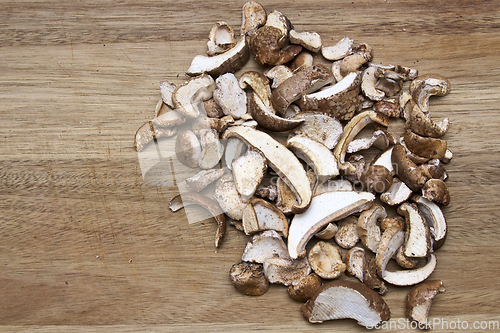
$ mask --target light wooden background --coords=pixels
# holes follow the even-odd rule
[[[251,331],[263,329],[286,332],[296,328],[305,331],[328,330],[365,331],[350,319],[318,325],[307,324],[299,312],[300,304],[290,300],[283,286],[274,286],[262,297],[246,297],[236,292],[228,280],[229,267],[240,259],[247,237],[230,228],[223,244],[216,252],[213,243],[215,227],[211,220],[189,225],[184,213],[172,214],[167,207],[169,199],[177,193],[176,187],[152,187],[143,182],[137,155],[132,146],[135,130],[144,122],[152,118],[159,95],[158,80],[165,79],[180,84],[187,78],[184,74],[194,56],[205,52],[208,31],[215,21],[224,20],[239,31],[243,1],[228,3],[221,1],[14,1],[0,0],[0,331],[74,332],[185,331]],[[499,320],[500,272],[499,214],[500,176],[499,98],[500,94],[500,11],[497,1],[405,1],[385,0],[363,1],[262,1],[267,11],[278,9],[287,15],[297,29],[320,32],[326,45],[346,36],[374,47],[375,62],[400,64],[415,67],[422,73],[438,72],[451,80],[453,90],[448,96],[431,100],[431,111],[434,118],[449,117],[452,124],[446,138],[455,156],[448,167],[451,205],[444,209],[450,229],[446,245],[438,252],[438,267],[431,277],[443,279],[448,291],[439,295],[431,311],[431,317],[467,321],[470,329],[476,320]],[[403,300],[409,288],[391,288],[386,298],[395,319],[404,317]]]

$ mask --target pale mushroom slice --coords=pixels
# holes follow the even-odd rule
[[[317,183],[322,183],[340,174],[337,166],[337,162],[331,151],[324,145],[307,137],[295,135],[288,139],[286,145],[296,156],[306,162],[315,172]]]
[[[266,230],[275,230],[283,236],[288,237],[288,222],[284,214],[272,204],[260,198],[253,198],[247,205],[244,210],[242,219],[244,231],[247,235]]]
[[[419,327],[425,327],[429,324],[427,320],[430,308],[434,298],[438,293],[446,291],[442,280],[429,280],[414,287],[410,290],[406,298],[406,302],[405,313],[408,319],[419,324]]]
[[[370,165],[380,165],[385,167],[393,174],[395,173],[393,161],[392,163],[392,155],[393,147],[391,147],[386,150],[373,159],[373,161]]]
[[[312,193],[309,181],[305,171],[301,164],[294,154],[284,146],[269,135],[265,133],[248,127],[240,126],[236,126],[227,129],[223,134],[223,138],[237,137],[243,140],[250,145],[262,152],[268,161],[268,164],[290,188],[295,194],[299,203],[292,208],[293,213],[300,213],[305,211],[309,206],[312,197]]]
[[[247,99],[245,91],[240,86],[237,78],[231,73],[227,73],[218,77],[215,82],[216,88],[213,94],[213,98],[222,109],[224,114],[232,116],[234,119],[238,119],[247,112]]]
[[[212,76],[216,77],[224,73],[230,72],[234,72],[241,68],[246,63],[249,58],[250,52],[245,37],[241,37],[234,47],[223,53],[211,57],[202,55],[198,55],[193,59],[189,68],[186,72],[187,75],[194,76],[206,73]]]
[[[175,84],[167,81],[159,81],[159,85],[161,96],[162,101],[170,108],[174,108],[174,105],[172,99],[172,95],[173,93],[176,89],[177,88]]]
[[[447,224],[444,215],[441,210],[439,206],[433,202],[419,195],[412,195],[411,200],[417,204],[420,211],[425,218],[429,226],[429,227],[433,241],[433,250],[435,251],[442,247],[445,242],[447,234]]]
[[[381,233],[380,228],[377,221],[386,217],[387,217],[387,213],[385,209],[382,205],[377,204],[373,204],[370,208],[362,212],[359,217],[356,225],[362,244],[367,248],[374,253],[377,253],[378,248],[380,241]]]
[[[351,215],[339,221],[338,222],[338,229],[334,237],[335,242],[341,247],[345,249],[350,249],[354,247],[358,243],[359,239],[359,235],[356,224],[359,217]]]
[[[319,288],[315,294],[301,307],[301,311],[304,317],[311,323],[321,323],[327,320],[344,319],[348,318],[356,320],[359,325],[369,328],[377,327],[382,322],[387,322],[390,318],[390,309],[381,296],[360,282],[356,282],[343,280],[336,280],[328,283]]]
[[[242,220],[243,212],[247,204],[242,200],[235,186],[232,174],[228,173],[219,178],[215,186],[214,197],[218,204],[225,214],[230,218],[236,220]]]
[[[378,79],[377,75],[378,68],[374,67],[369,67],[364,70],[361,81],[361,89],[364,95],[370,99],[374,101],[381,101],[385,96],[384,92],[376,88],[376,84]]]
[[[166,138],[171,137],[177,134],[177,128],[169,128],[155,127],[151,120],[142,125],[136,132],[134,140],[134,147],[139,153],[151,142],[162,137]]]
[[[450,92],[451,88],[450,82],[444,77],[438,74],[425,74],[427,75],[422,75],[413,80],[411,84],[409,89],[413,99],[420,109],[425,113],[427,113],[429,108],[429,98],[432,96],[445,96]]]
[[[272,107],[270,100],[271,92],[271,88],[269,85],[269,81],[265,75],[256,71],[248,71],[243,73],[238,80],[241,89],[246,89],[247,87],[251,87],[255,94],[259,97],[266,107],[271,109]]]
[[[277,65],[275,66],[270,68],[264,71],[264,75],[270,79],[272,80],[271,88],[273,89],[277,88],[280,84],[290,77],[293,76],[293,72],[291,69],[284,65]]]
[[[249,1],[244,4],[242,11],[242,23],[240,31],[240,35],[251,35],[253,32],[266,23],[267,15],[265,10],[262,5],[257,2],[253,1]]]
[[[198,161],[198,166],[203,169],[210,169],[215,167],[220,161],[223,155],[224,147],[219,139],[219,133],[214,129],[206,130],[208,129],[201,129],[200,132],[200,138],[201,152]]]
[[[290,259],[286,246],[280,235],[275,230],[267,230],[253,236],[251,240],[247,243],[242,256],[242,261],[264,263],[266,259],[277,258]]]
[[[345,127],[341,136],[334,150],[334,155],[338,162],[340,170],[345,170],[352,173],[356,171],[354,166],[350,163],[345,161],[345,157],[349,144],[360,131],[369,124],[374,122],[387,127],[389,124],[389,119],[387,116],[379,114],[374,111],[365,111],[360,113],[353,117]]]
[[[276,207],[282,211],[287,216],[293,213],[292,208],[298,204],[297,198],[295,194],[285,182],[279,177],[276,183],[277,190],[277,194]],[[311,168],[306,173],[310,184],[312,190],[316,183],[316,178],[315,174]]]
[[[404,256],[412,258],[418,258],[427,257],[431,251],[432,248],[430,230],[425,218],[418,209],[417,205],[413,203],[403,203],[398,208],[397,212],[405,218],[405,223],[406,227],[404,247]]]
[[[302,110],[320,110],[328,113],[340,120],[350,120],[354,115],[359,103],[358,97],[360,90],[360,81],[358,73],[352,71],[339,82],[333,85],[325,87],[321,90],[310,94],[303,94],[298,103]]]
[[[339,60],[351,54],[352,50],[353,40],[347,37],[343,37],[339,42],[332,46],[322,46],[321,51],[324,58],[328,60],[333,61]]]
[[[312,54],[306,51],[301,51],[288,65],[288,67],[293,71],[291,72],[296,73],[305,69],[312,67],[314,62],[314,58]],[[336,81],[332,80],[332,83]]]
[[[313,196],[316,196],[327,192],[342,191],[354,191],[354,189],[353,185],[349,180],[345,179],[331,179],[323,183],[317,185],[314,190]]]
[[[201,155],[201,145],[196,135],[192,131],[188,130],[178,134],[176,139],[175,146],[175,152],[178,160],[183,164],[191,168],[195,168],[198,167],[198,162]]]
[[[175,212],[181,209],[190,203],[199,204],[210,212],[215,219],[217,223],[217,230],[215,238],[215,245],[217,248],[224,237],[226,230],[226,218],[224,214],[217,203],[211,199],[201,194],[193,192],[187,192],[177,196],[172,199],[169,204],[170,209]]]
[[[342,256],[339,248],[335,245],[331,243],[323,241],[319,241],[313,246],[309,252],[308,257],[309,263],[313,271],[319,276],[324,279],[333,279],[339,277],[346,269],[346,265],[342,260]]]
[[[190,118],[197,118],[200,114],[200,108],[198,104],[211,98],[215,89],[215,82],[211,76],[207,74],[203,74],[192,78],[173,92],[172,99],[175,110],[183,116]]]
[[[329,223],[328,225],[321,230],[317,232],[314,236],[315,237],[324,240],[332,239],[334,237],[338,230],[338,228],[337,224],[333,223]]]
[[[384,203],[393,206],[398,205],[408,200],[413,193],[413,192],[405,183],[401,181],[396,177],[394,177],[393,182],[389,189],[385,192],[380,195],[380,200]]]
[[[301,260],[293,260],[282,258],[268,258],[263,262],[264,273],[268,281],[272,283],[282,284],[286,286],[290,286],[297,285],[300,281],[311,273],[311,267],[306,257]]]
[[[435,269],[437,263],[437,259],[435,255],[431,254],[428,258],[426,264],[420,268],[409,270],[389,271],[385,271],[383,279],[387,282],[394,285],[401,286],[408,286],[417,284],[427,279],[432,273]]]
[[[346,253],[344,261],[346,265],[346,275],[356,277],[360,282],[364,282],[364,276],[365,254],[365,250],[360,247],[353,247]]]
[[[152,124],[156,130],[157,127],[170,128],[183,124],[185,122],[185,118],[180,115],[177,111],[169,109],[171,110],[162,111],[167,108],[165,103],[163,106],[156,117],[151,120]]]
[[[331,71],[322,65],[314,65],[310,67],[297,72],[291,77],[286,80],[272,92],[271,99],[272,104],[278,115],[283,115],[290,104],[299,99],[300,99],[303,94],[307,94],[313,92],[334,81],[333,75]]]
[[[193,176],[186,179],[186,183],[190,190],[195,192],[199,192],[205,188],[210,184],[214,182],[224,175],[225,169],[221,168],[221,169],[202,170]]]
[[[373,146],[374,146],[382,150],[386,150],[393,141],[393,138],[389,138],[389,133],[383,130],[377,130],[373,132],[372,137],[368,138],[362,138],[351,141],[348,145],[347,153],[354,153],[359,151],[368,149]]]
[[[373,194],[366,192],[356,192],[338,191],[336,192],[328,192],[317,196],[312,199],[309,209],[304,213],[295,215],[292,221],[289,229],[288,244],[288,250],[291,258],[295,259],[300,256],[304,255],[306,245],[310,238],[330,222],[344,218],[351,214],[361,211],[376,198]]]
[[[259,96],[255,92],[251,94],[249,108],[252,116],[257,122],[260,126],[264,128],[272,131],[279,132],[288,131],[293,129],[304,123],[305,119],[288,119],[277,116],[271,106],[271,107],[266,106]]]
[[[232,161],[232,171],[235,185],[243,200],[246,201],[253,196],[257,188],[261,183],[267,171],[267,166],[266,159],[262,153],[256,149],[250,148],[245,154]]]
[[[335,118],[330,114],[317,111],[312,112],[300,112],[293,116],[292,119],[303,119],[304,123],[292,130],[289,134],[288,139],[294,136],[304,136],[321,143],[329,149],[333,149],[334,148],[343,132],[343,127],[340,121]]]
[[[209,33],[209,39],[207,43],[208,50],[206,55],[211,56],[223,53],[236,45],[236,42],[234,36],[234,32],[232,28],[224,21],[220,21],[215,23]]]
[[[322,44],[321,38],[319,34],[315,32],[308,32],[310,31],[302,32],[298,32],[292,28],[289,33],[289,39],[291,44],[297,44],[302,46],[306,49],[310,51],[315,53],[321,50]]]
[[[247,148],[247,146],[245,142],[237,138],[229,138],[226,143],[225,153],[224,160],[226,165],[230,170],[232,167],[232,162],[240,156],[244,154]]]

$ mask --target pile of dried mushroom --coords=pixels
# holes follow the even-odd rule
[[[217,22],[209,33],[208,54],[195,56],[187,72],[191,79],[178,87],[169,82],[160,82],[161,100],[157,108],[155,118],[140,127],[136,134],[135,147],[139,152],[154,140],[175,136],[175,150],[178,160],[187,167],[203,169],[185,181],[191,191],[175,197],[169,206],[175,212],[189,202],[197,203],[210,211],[218,223],[215,246],[223,240],[227,222],[252,237],[244,249],[242,260],[230,269],[230,279],[238,291],[248,295],[263,295],[271,282],[288,286],[288,293],[295,301],[304,302],[302,313],[312,324],[332,319],[351,318],[366,327],[372,327],[390,319],[390,311],[382,297],[388,290],[386,283],[398,286],[418,285],[408,293],[406,313],[410,320],[425,324],[432,299],[444,289],[441,281],[425,281],[436,268],[436,251],[443,245],[448,230],[440,207],[449,204],[449,193],[444,180],[448,177],[443,164],[453,157],[442,137],[448,130],[448,118],[436,123],[429,115],[429,97],[446,95],[450,90],[450,83],[440,75],[419,75],[415,69],[398,65],[380,65],[372,63],[372,48],[364,42],[355,47],[352,40],[346,37],[333,46],[324,46],[318,33],[296,31],[289,20],[279,11],[268,13],[256,1],[244,4],[240,40],[235,41],[233,29],[224,22]],[[233,74],[247,63],[251,53],[264,72],[247,71],[237,77]],[[388,129],[391,120],[404,122],[404,135],[400,138]],[[368,155],[359,153],[369,151],[376,147],[382,151],[367,164]],[[386,269],[392,258],[401,268],[394,270]],[[199,193],[210,185],[214,188],[212,193]],[[327,65],[316,63],[320,52]],[[359,137],[361,131],[370,131],[370,137]],[[338,279],[344,272],[349,278]]]

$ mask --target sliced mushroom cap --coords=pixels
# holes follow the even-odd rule
[[[240,33],[240,35],[250,35],[254,32],[260,27],[265,24],[267,19],[267,15],[265,10],[262,5],[257,2],[253,1],[249,1],[244,4],[242,11],[242,23]]]
[[[395,173],[394,166],[392,162],[392,153],[393,147],[391,147],[381,153],[372,160],[374,161],[370,164],[373,165],[381,165],[385,167],[393,174]]]
[[[412,190],[416,191],[423,187],[426,181],[425,177],[415,163],[411,161],[407,154],[405,149],[402,145],[398,144],[393,147],[391,158],[394,165],[397,176]]]
[[[303,254],[306,245],[310,238],[330,222],[341,219],[349,215],[363,210],[368,204],[374,200],[374,195],[367,192],[355,192],[339,191],[325,193],[317,196],[312,199],[310,208],[305,213],[295,215],[290,226],[288,240],[288,250],[292,259],[296,258]]]
[[[214,77],[216,77],[222,74],[230,72],[234,72],[241,68],[246,63],[249,58],[250,52],[245,38],[241,37],[234,47],[223,53],[213,56],[198,55],[193,59],[189,68],[186,73],[188,76],[195,76],[204,73],[206,73]]]
[[[292,28],[289,33],[289,37],[290,43],[300,45],[312,52],[317,52],[321,49],[322,45],[321,37],[318,33],[314,32],[298,32]]]
[[[385,93],[383,91],[376,89],[376,85],[378,78],[376,74],[378,69],[375,67],[368,67],[363,73],[361,81],[361,89],[364,95],[370,99],[374,101],[381,101],[385,97]]]
[[[404,141],[407,148],[412,152],[417,155],[428,158],[433,159],[438,159],[443,157],[446,151],[447,147],[447,143],[445,140],[437,139],[438,138],[423,137],[416,134],[409,130],[407,130],[404,137]]]
[[[294,136],[304,136],[321,143],[329,149],[333,149],[336,145],[343,132],[343,127],[339,120],[338,120],[331,115],[326,113],[315,111],[316,112],[300,112],[291,118],[294,119],[303,119],[304,123],[291,131],[288,137],[288,139]]]
[[[276,88],[283,82],[287,79],[293,76],[293,71],[291,69],[284,65],[277,65],[275,66],[270,68],[264,71],[264,75],[266,76],[273,81],[271,85],[271,88],[275,89]]]
[[[345,161],[345,157],[349,144],[354,138],[364,127],[373,122],[375,122],[383,126],[389,126],[389,119],[384,115],[379,114],[374,111],[365,111],[352,118],[349,122],[345,127],[337,145],[334,150],[334,154],[339,164],[339,169],[348,171],[352,173],[356,170],[350,163]]]
[[[275,230],[267,230],[253,236],[251,240],[247,243],[241,260],[251,262],[264,263],[266,259],[277,258],[290,259],[287,248],[280,235]]]
[[[177,132],[177,127],[169,128],[155,127],[151,121],[149,121],[140,126],[135,135],[134,142],[134,148],[139,152],[143,150],[149,143],[156,139],[164,137],[165,138],[174,136]]]
[[[332,72],[322,65],[314,65],[311,67],[307,68],[295,73],[294,75],[286,80],[272,92],[271,101],[274,108],[279,115],[283,115],[286,110],[291,103],[301,98],[302,94],[307,94],[317,90],[326,85],[333,82],[334,78]]]
[[[364,278],[365,253],[364,249],[360,247],[353,247],[346,253],[344,261],[346,265],[346,275],[355,277],[361,282],[363,282]]]
[[[395,256],[396,261],[398,265],[406,269],[411,269],[417,266],[418,264],[418,259],[414,258],[407,257],[404,253],[405,248],[403,244],[398,250]]]
[[[243,214],[243,226],[246,234],[252,234],[256,232],[267,230],[275,230],[285,237],[288,237],[288,222],[284,214],[273,205],[263,199],[257,198],[253,198],[245,208]]]
[[[390,320],[390,312],[389,308],[381,296],[361,283],[357,282],[342,280],[336,280],[328,283],[319,288],[316,293],[301,307],[302,314],[312,323],[320,323],[326,320],[330,320],[350,318],[356,320],[359,325],[369,328],[377,327],[381,322]]]
[[[380,226],[381,230],[384,231],[388,229],[393,226],[397,226],[399,228],[403,230],[405,230],[405,222],[402,216],[395,216],[393,217],[388,217],[381,219]]]
[[[273,109],[265,105],[262,100],[258,97],[256,93],[252,93],[249,106],[250,112],[255,120],[257,121],[260,126],[266,129],[278,132],[288,131],[293,129],[304,123],[305,119],[288,119],[280,117],[275,114]]]
[[[214,129],[207,130],[203,128],[200,132],[200,139],[201,151],[200,155],[198,159],[198,166],[203,169],[210,169],[215,167],[220,161],[223,155],[224,151],[224,147],[221,143],[219,139],[219,133]]]
[[[450,200],[450,196],[448,188],[445,182],[439,179],[429,179],[425,184],[422,189],[422,196],[427,199],[435,202],[444,206],[448,205]]]
[[[186,179],[186,183],[190,190],[195,192],[199,192],[218,179],[224,175],[225,169],[221,168],[221,169],[202,170],[195,175]]]
[[[175,84],[167,81],[159,81],[159,86],[161,94],[161,97],[164,103],[171,108],[175,108],[172,100],[172,95],[173,93],[176,89],[177,88]]]
[[[224,237],[226,232],[226,219],[224,214],[217,203],[211,199],[201,194],[193,192],[186,192],[173,198],[169,204],[170,209],[175,212],[184,207],[189,203],[199,204],[210,212],[215,219],[217,223],[217,230],[215,238],[215,245],[217,248]]]
[[[303,94],[298,103],[303,110],[320,110],[324,112],[330,113],[339,120],[350,120],[353,116],[359,104],[358,96],[360,91],[360,80],[357,72],[350,73],[337,83],[321,90],[310,94]]]
[[[219,178],[215,186],[214,198],[217,202],[225,214],[230,218],[236,220],[242,220],[243,212],[246,206],[246,204],[242,199],[238,192],[234,183],[233,177],[231,173],[229,173]]]
[[[283,35],[281,30],[275,27],[265,25],[257,29],[249,38],[249,46],[251,51],[257,62],[261,65],[274,65],[279,59],[282,45],[281,40],[283,39]]]
[[[383,295],[387,293],[388,289],[384,282],[378,277],[377,272],[376,257],[372,257],[370,258],[365,258],[365,263],[363,267],[364,268],[363,277],[363,283],[368,287],[373,290],[377,291],[378,294]]]
[[[433,121],[428,114],[424,113],[418,106],[416,103],[410,103],[410,110],[405,126],[406,129],[409,129],[415,133],[421,135],[421,136],[437,138],[441,137],[446,134],[449,126],[449,119],[445,117],[442,121],[438,122]]]
[[[303,51],[297,55],[288,65],[288,67],[294,72],[292,73],[296,73],[305,69],[308,68],[312,67],[314,62],[314,58],[312,54],[306,51]]]
[[[386,191],[391,187],[393,178],[390,171],[386,167],[379,165],[371,165],[363,172],[359,179],[359,180],[363,186],[364,190],[371,192],[382,193]]]
[[[357,230],[361,240],[364,246],[374,253],[377,253],[378,248],[380,241],[381,234],[379,225],[377,224],[380,219],[387,217],[387,213],[384,207],[378,204],[374,204],[368,209],[361,213],[357,222]]]
[[[415,258],[427,257],[431,250],[431,240],[430,229],[424,216],[420,212],[416,204],[410,203],[404,203],[399,206],[397,212],[405,218],[405,223],[406,227],[404,247],[404,255],[408,257]]]
[[[170,128],[183,124],[185,122],[185,118],[183,117],[177,112],[168,108],[165,103],[163,106],[156,117],[151,120],[152,124],[155,129],[159,127]],[[168,110],[162,111],[167,108]]]
[[[342,258],[340,250],[337,246],[325,241],[320,241],[314,245],[309,252],[308,256],[309,262],[313,271],[319,276],[324,279],[333,279],[339,277],[346,270],[346,266],[342,260]]]
[[[231,73],[227,73],[218,77],[215,82],[216,88],[213,94],[214,99],[226,115],[231,115],[234,119],[238,119],[247,112],[247,100],[245,91],[240,86],[237,78]]]
[[[409,292],[406,299],[406,314],[407,318],[418,323],[422,327],[427,324],[427,320],[431,304],[436,295],[440,292],[444,292],[445,288],[441,280],[429,280],[418,285],[412,288]]]
[[[306,162],[314,171],[318,183],[322,183],[332,178],[336,177],[339,173],[336,160],[331,151],[324,145],[316,141],[304,136],[299,136],[295,135],[288,139],[286,144],[289,149],[293,151],[296,156]]]
[[[327,46],[329,47],[322,46],[321,51],[324,58],[332,61],[339,60],[351,54],[352,50],[353,40],[347,37],[344,37],[336,44],[332,46]]]
[[[253,296],[258,296],[262,295],[267,292],[269,287],[269,283],[264,274],[263,265],[258,263],[241,262],[232,266],[229,273],[230,279],[233,284],[238,291],[246,295]]]
[[[201,155],[201,145],[197,137],[193,132],[188,130],[179,134],[176,139],[175,149],[176,155],[179,161],[183,164],[191,168],[195,168],[198,167],[198,161]]]
[[[237,190],[240,194],[243,200],[246,201],[251,198],[262,181],[267,171],[267,165],[265,156],[258,150],[250,148],[245,154],[232,161],[232,170],[234,182]]]
[[[289,296],[294,300],[301,303],[305,302],[314,295],[314,294],[321,285],[321,278],[314,273],[312,273],[300,280],[299,284],[288,286],[288,292]]]
[[[258,97],[259,97],[266,106],[270,108],[271,106],[270,98],[271,94],[271,89],[269,85],[269,81],[267,77],[263,74],[259,72],[255,71],[247,71],[241,75],[238,81],[241,89],[244,89],[250,86]]]
[[[380,195],[380,199],[382,202],[391,206],[398,205],[408,200],[410,196],[411,196],[413,192],[405,183],[401,181],[396,177],[394,177],[393,182],[389,189],[385,192]]]
[[[211,30],[209,34],[209,39],[207,43],[208,50],[207,53],[210,56],[220,54],[235,46],[236,42],[234,36],[234,30],[225,22],[221,21],[215,23]]]
[[[276,65],[281,65],[289,62],[293,60],[296,56],[302,52],[303,48],[302,46],[298,45],[291,45],[291,44],[284,47],[280,50],[280,55],[278,59],[275,64]]]
[[[329,223],[328,225],[321,230],[317,232],[314,236],[315,237],[324,240],[332,239],[334,237],[338,230],[338,226],[334,223]]]
[[[277,283],[282,284],[286,286],[296,285],[304,278],[308,276],[311,272],[311,267],[307,259],[297,260],[293,261],[289,259],[279,258],[270,258],[265,260],[263,264],[264,268],[264,272],[266,277],[270,283]]]
[[[356,139],[350,142],[348,146],[347,153],[354,153],[363,150],[368,149],[373,146],[385,151],[391,143],[394,144],[394,139],[390,133],[384,130],[374,130],[372,137],[368,138],[364,138]]]
[[[427,221],[433,240],[433,250],[435,251],[442,247],[446,239],[447,233],[447,224],[444,215],[438,205],[431,201],[419,195],[415,195],[411,197],[412,202],[413,201],[418,204],[418,208]]]
[[[312,194],[311,188],[305,171],[298,159],[284,146],[265,133],[251,128],[240,126],[236,126],[230,128],[224,132],[223,138],[237,137],[243,140],[248,144],[261,151],[268,161],[268,164],[290,188],[296,194],[299,204],[292,208],[295,214],[305,211],[309,206],[311,200]]]
[[[345,249],[351,249],[356,245],[359,240],[359,236],[356,225],[358,217],[352,215],[338,221],[338,229],[334,237],[336,243],[341,247]]]
[[[340,191],[353,191],[354,189],[352,184],[349,180],[345,179],[332,179],[320,184],[319,184],[315,187],[313,196],[316,196],[327,192]]]
[[[448,176],[445,168],[443,164],[440,159],[433,159],[423,164],[419,165],[419,167],[421,171],[424,175],[427,178],[431,179],[431,178],[435,179],[446,180]]]
[[[176,111],[182,115],[189,118],[197,118],[200,114],[200,108],[197,104],[211,98],[215,88],[215,83],[212,77],[206,73],[192,78],[173,92],[172,99]]]
[[[413,80],[410,86],[410,92],[414,101],[418,106],[424,113],[428,112],[429,106],[429,98],[434,95],[437,96],[442,96],[446,95],[450,92],[451,88],[450,82],[446,78],[441,75],[437,74],[425,74],[427,75],[422,75]]]
[[[377,112],[387,115],[389,117],[399,118],[401,115],[401,110],[400,106],[399,99],[393,98],[389,98],[391,99],[384,99],[375,103],[372,108]]]
[[[271,27],[279,29],[281,36],[278,42],[279,42],[280,47],[283,47],[286,42],[289,32],[291,28],[291,24],[287,17],[281,12],[277,10],[274,10],[267,15],[267,20],[265,25]]]

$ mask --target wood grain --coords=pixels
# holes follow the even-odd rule
[[[181,1],[0,1],[0,30],[0,331],[88,331],[253,331],[328,330],[363,331],[356,323],[346,320],[318,325],[308,324],[299,313],[300,304],[290,301],[283,287],[273,285],[268,293],[260,297],[246,297],[236,292],[228,280],[229,266],[238,261],[248,237],[231,228],[221,247],[216,251],[212,243],[216,224],[211,220],[189,224],[184,213],[170,213],[167,202],[178,192],[176,186],[154,187],[143,182],[137,154],[132,147],[135,130],[152,117],[159,97],[158,80],[167,80],[179,84],[188,78],[184,74],[194,56],[206,52],[206,39],[213,22],[225,20],[238,31],[243,3]],[[495,1],[321,1],[311,2],[263,1],[266,10],[282,10],[298,30],[312,30],[321,34],[324,44],[332,44],[345,35],[373,46],[376,63],[411,65],[423,73],[437,72],[451,79],[452,91],[448,96],[431,99],[431,112],[435,118],[450,117],[451,127],[445,138],[455,155],[448,167],[451,205],[444,209],[450,229],[446,245],[438,252],[438,267],[431,277],[443,279],[448,290],[433,305],[430,316],[452,320],[500,320],[498,301],[500,294],[500,254],[497,201],[500,191],[498,122],[500,90],[500,11]],[[391,288],[386,298],[395,319],[404,317],[403,302],[408,288]],[[252,59],[246,68],[258,68]]]

